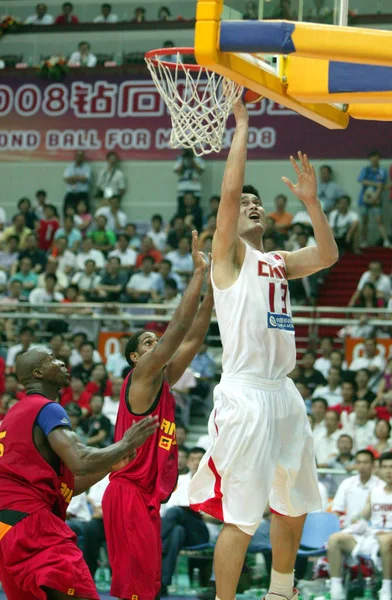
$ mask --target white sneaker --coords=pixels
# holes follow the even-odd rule
[[[389,591],[381,589],[378,593],[378,596],[379,600],[391,600],[391,595]]]
[[[335,590],[333,586],[331,588],[331,600],[346,600],[346,595],[343,586],[337,586]]]
[[[299,592],[295,588],[293,589],[294,595],[289,599],[282,595],[269,592],[267,594],[263,600],[299,600]],[[384,600],[384,599],[385,598],[381,599]]]

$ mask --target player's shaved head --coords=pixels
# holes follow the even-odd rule
[[[18,356],[16,363],[16,374],[20,383],[24,385],[31,382],[35,379],[34,372],[36,370],[41,366],[43,360],[51,355],[48,349],[42,348],[34,348],[36,349],[31,349]]]

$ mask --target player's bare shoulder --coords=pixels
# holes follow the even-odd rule
[[[227,251],[223,252],[219,246],[219,237],[215,234],[213,242],[212,253],[213,260],[212,267],[212,275],[215,286],[219,289],[223,290],[229,288],[237,281],[245,258],[246,247],[244,242],[238,235],[231,251]]]

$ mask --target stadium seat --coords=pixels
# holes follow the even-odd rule
[[[306,519],[298,553],[299,556],[320,556],[326,553],[326,544],[330,536],[340,530],[339,518],[335,514],[324,512],[309,513]]]

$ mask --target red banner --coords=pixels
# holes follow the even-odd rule
[[[61,83],[44,82],[36,75],[21,72],[19,77],[2,75],[0,86],[0,160],[70,160],[75,149],[85,150],[90,160],[102,160],[109,150],[115,150],[125,160],[172,160],[175,152],[169,148],[170,118],[164,103],[150,78],[137,77],[118,71],[108,69],[104,77],[92,73],[78,77],[77,71],[73,72]],[[282,159],[302,148],[313,158],[364,158],[371,149],[377,148],[384,157],[390,155],[391,123],[364,122],[352,120],[346,131],[331,131],[290,111],[275,103],[264,99],[261,103],[249,106],[250,117],[249,138],[249,159]],[[224,149],[219,155],[213,154],[211,158],[225,158],[234,133],[234,122],[230,116],[224,141]]]

